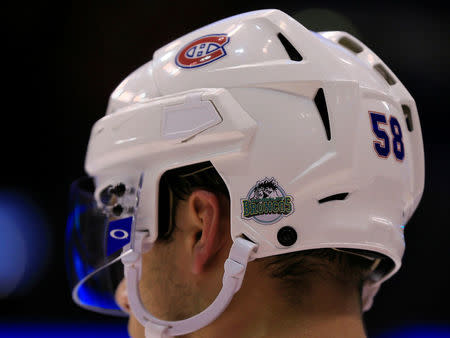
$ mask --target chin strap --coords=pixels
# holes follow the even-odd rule
[[[170,338],[173,336],[168,335],[167,332],[168,328],[167,326],[163,326],[149,322],[148,322],[146,326],[145,327],[145,337],[148,338]]]
[[[148,236],[146,232],[136,232],[135,242],[138,249],[122,258],[125,269],[125,277],[127,281],[127,289],[129,301],[132,312],[145,329],[146,338],[167,338],[174,336],[190,333],[206,326],[213,321],[226,309],[234,295],[241,287],[248,262],[252,260],[252,252],[256,252],[257,244],[243,238],[236,238],[230,250],[229,256],[224,265],[224,272],[222,289],[216,298],[204,311],[190,318],[178,321],[166,321],[156,318],[147,311],[140,298],[139,291],[139,283],[141,272],[143,245],[145,237]]]

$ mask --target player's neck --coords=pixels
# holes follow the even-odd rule
[[[216,338],[225,337],[240,338],[255,337],[300,338],[307,337],[360,338],[365,336],[357,290],[345,290],[345,286],[333,285],[321,280],[317,281],[312,288],[308,290],[297,305],[288,304],[285,296],[281,295],[279,285],[272,279],[253,278],[248,275],[247,283],[244,282],[242,289],[236,294],[226,311],[215,321],[208,326],[187,337],[201,337]]]

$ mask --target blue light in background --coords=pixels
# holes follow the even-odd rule
[[[89,323],[69,322],[65,323],[59,322],[48,322],[44,323],[40,322],[31,322],[1,323],[0,321],[0,337],[31,338],[62,338],[60,337],[69,338],[128,338],[127,325],[125,321],[120,321],[117,323]]]
[[[127,326],[127,322],[119,319],[116,323],[107,322],[101,323],[59,322],[28,322],[0,323],[0,337],[35,338],[54,338],[58,337],[71,338],[128,338]],[[422,325],[414,325],[391,329],[380,335],[375,338],[446,338],[450,337],[450,325],[445,326],[441,325],[424,324]]]
[[[0,299],[20,294],[26,294],[42,276],[49,260],[50,248],[50,234],[42,212],[39,209],[30,199],[23,195],[16,192],[6,191],[0,191],[0,286]]]
[[[417,324],[405,325],[400,327],[387,330],[381,334],[377,335],[376,334],[376,338],[450,338],[450,323],[447,325],[432,324],[431,323],[427,324]]]
[[[25,268],[27,257],[27,255],[24,236],[20,228],[14,225],[16,222],[10,212],[5,212],[2,204],[0,204],[0,229],[2,238],[0,248],[0,298],[5,298],[13,292],[24,278]]]

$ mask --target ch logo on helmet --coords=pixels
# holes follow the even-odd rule
[[[178,66],[184,68],[194,68],[206,65],[227,55],[226,51],[224,47],[231,39],[225,34],[213,34],[201,37],[191,42],[183,47],[176,56],[175,61]]]
[[[252,219],[258,223],[266,225],[273,224],[279,221],[282,217],[286,217],[293,213],[294,211],[293,197],[286,194],[282,187],[277,182],[274,177],[268,178],[266,177],[255,184],[250,190],[246,198],[241,200],[242,219]]]

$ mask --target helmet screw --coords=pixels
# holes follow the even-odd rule
[[[118,196],[119,197],[123,196],[126,190],[126,188],[125,184],[121,183],[118,183],[114,188],[114,194]]]
[[[119,204],[115,205],[112,209],[112,213],[113,212],[115,216],[119,216],[121,215],[123,211],[123,207]]]
[[[110,202],[112,195],[112,191],[113,187],[110,185],[109,185],[101,191],[99,196],[101,201],[104,205],[106,205]]]
[[[290,246],[294,244],[297,240],[297,233],[295,229],[293,227],[289,226],[285,226],[280,229],[279,230],[277,234],[277,238],[280,244],[284,246]]]

